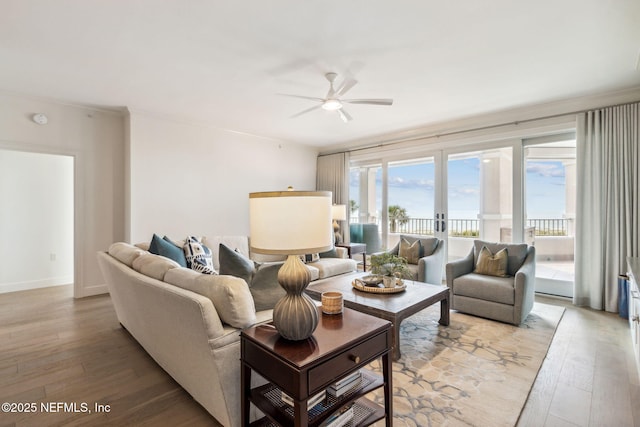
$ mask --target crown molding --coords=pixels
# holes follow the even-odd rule
[[[164,113],[140,109],[128,106],[125,109],[127,116],[138,115],[164,121],[168,121],[184,125],[205,127],[221,131],[268,141],[273,143],[282,144],[284,143],[307,147],[314,149],[315,147],[276,138],[220,127],[213,124],[205,120],[200,120],[181,115]]]
[[[347,151],[346,152],[378,148],[385,145],[435,138],[451,134],[471,133],[488,128],[498,128],[536,120],[554,119],[565,115],[568,119],[578,113],[592,109],[633,102],[640,101],[640,86],[615,91],[589,95],[513,108],[500,110],[427,125],[379,135],[368,138],[355,140],[331,146],[321,150],[321,155]]]
[[[127,113],[125,107],[121,107],[113,106],[115,107],[97,105],[87,104],[65,100],[62,100],[49,97],[35,95],[0,89],[0,95],[8,97],[26,99],[31,101],[51,104],[66,107],[88,110],[99,113],[102,113],[114,115],[122,117]]]

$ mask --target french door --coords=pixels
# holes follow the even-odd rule
[[[352,167],[351,184],[351,198],[355,193],[359,199],[351,204],[361,206],[350,222],[377,223],[382,249],[393,248],[402,234],[433,236],[444,239],[447,261],[462,258],[470,252],[474,239],[508,243],[521,242],[536,246],[537,264],[537,291],[571,297],[573,286],[573,223],[575,216],[575,136],[571,133],[540,138],[507,140],[490,144],[474,145],[472,149],[440,149],[407,158],[391,158],[366,161]]]

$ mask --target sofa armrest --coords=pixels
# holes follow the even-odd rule
[[[337,258],[341,258],[346,259],[348,258],[348,252],[347,248],[341,247],[336,246],[335,249],[337,256]]]
[[[463,258],[458,260],[452,261],[446,264],[446,278],[448,288],[453,288],[453,283],[454,279],[461,276],[472,272],[474,268],[473,257],[473,247],[468,255]]]
[[[521,318],[517,319],[514,319],[514,322],[521,323],[533,307],[535,298],[535,247],[529,246],[525,260],[516,273],[514,280],[515,300],[514,313],[519,314]]]
[[[428,283],[440,285],[442,282],[443,267],[444,259],[444,241],[440,240],[434,252],[431,255],[418,259],[418,281]]]

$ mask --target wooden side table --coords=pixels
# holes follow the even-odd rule
[[[353,258],[353,255],[362,254],[363,258],[363,271],[366,271],[366,244],[362,243],[351,243],[347,244],[345,243],[343,244],[338,244],[335,246],[346,248],[349,258]]]
[[[341,315],[326,315],[319,312],[320,322],[312,337],[302,341],[289,341],[282,338],[271,324],[254,326],[241,332],[241,390],[242,426],[249,426],[249,411],[251,403],[267,415],[266,419],[259,420],[250,425],[267,425],[271,422],[284,426],[294,426],[299,427],[318,426],[343,407],[354,402],[355,414],[351,426],[367,426],[386,417],[386,427],[392,426],[392,364],[390,352],[392,347],[391,322],[346,308]],[[360,384],[340,397],[329,396],[311,410],[307,412],[307,400],[338,380],[359,369],[363,372]],[[384,408],[368,399],[364,395],[380,387],[384,388]],[[382,358],[382,377],[362,368],[377,358]],[[251,371],[257,372],[271,383],[251,389]],[[282,392],[288,394],[294,402],[293,407],[286,404],[280,398]]]

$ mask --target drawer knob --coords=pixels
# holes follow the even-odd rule
[[[360,361],[360,357],[355,355],[350,355],[349,358],[351,360],[355,363],[359,363]]]

